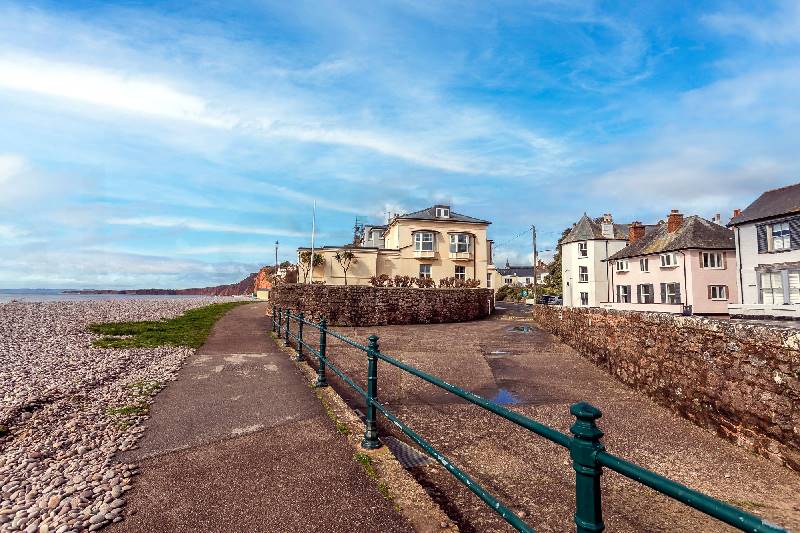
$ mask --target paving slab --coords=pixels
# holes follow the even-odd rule
[[[354,448],[338,433],[299,371],[268,336],[267,305],[259,303],[234,308],[215,325],[206,343],[183,367],[176,380],[157,396],[140,448],[121,455],[118,459],[139,464],[141,472],[128,496],[127,518],[108,530],[115,532],[190,531],[412,531],[408,523],[378,491],[375,483],[353,458]]]

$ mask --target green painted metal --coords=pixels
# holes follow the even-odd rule
[[[292,316],[289,307],[285,311],[285,331],[284,346],[290,346],[289,336],[290,328],[290,320]]]
[[[369,448],[380,446],[378,438],[376,412],[380,412],[513,527],[519,531],[530,532],[535,531],[466,474],[454,465],[428,442],[407,426],[377,400],[377,361],[382,360],[525,428],[569,450],[576,476],[576,509],[574,517],[577,533],[600,532],[604,531],[600,478],[604,466],[740,530],[758,533],[789,533],[785,529],[719,500],[715,499],[606,452],[601,442],[603,434],[595,422],[603,415],[600,410],[585,402],[574,403],[569,410],[577,418],[570,429],[572,436],[567,435],[424,372],[380,352],[377,335],[370,336],[367,347],[329,329],[323,318],[318,325],[307,321],[300,315],[293,315],[286,309],[286,338],[288,344],[288,323],[291,318],[320,330],[319,352],[300,339],[298,346],[304,346],[318,357],[317,386],[327,386],[324,369],[328,368],[365,399],[367,413],[362,447]],[[366,353],[368,361],[367,390],[362,388],[330,361],[327,351],[327,334],[332,336]],[[281,313],[278,308],[277,316],[280,323]],[[324,385],[319,385],[321,372]]]
[[[375,403],[377,395],[377,353],[379,353],[378,338],[375,334],[368,337],[368,348],[367,352],[368,362],[367,395],[365,402],[366,413],[365,428],[365,434],[360,446],[366,449],[375,449],[381,446],[378,436]]]
[[[574,517],[577,533],[591,533],[602,532],[605,528],[602,518],[602,513],[600,479],[602,468],[596,458],[597,453],[604,450],[603,445],[599,442],[604,433],[597,427],[596,422],[602,415],[601,411],[588,403],[582,402],[571,405],[570,411],[577,419],[570,429],[575,438],[571,441],[570,452],[576,474],[576,509]]]
[[[298,343],[296,361],[304,361],[303,349],[304,345],[303,338],[303,334],[304,316],[303,312],[298,312],[298,319],[297,323],[298,327],[298,333],[297,337]]]
[[[315,387],[324,387],[328,386],[326,375],[326,352],[327,348],[326,329],[327,325],[324,317],[320,320],[319,329],[320,334],[319,339],[318,364],[317,373],[317,378],[315,383]]]
[[[274,306],[272,306],[272,330],[273,334],[275,332],[276,322],[276,307]]]

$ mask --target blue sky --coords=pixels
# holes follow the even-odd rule
[[[674,208],[708,217],[747,205],[763,190],[799,181],[800,71],[800,3],[528,1],[442,2],[402,0],[367,2],[296,1],[292,2],[0,2],[0,287],[182,287],[234,282],[274,259],[274,240],[281,241],[281,259],[293,259],[297,246],[309,244],[311,205],[317,199],[319,243],[340,244],[350,240],[355,216],[380,223],[388,212],[406,212],[445,202],[461,213],[491,220],[497,263],[529,261],[529,237],[511,238],[536,223],[542,249],[552,249],[561,231],[585,211],[595,216],[610,211],[618,222],[656,222]]]

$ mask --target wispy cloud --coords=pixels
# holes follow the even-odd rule
[[[172,228],[211,232],[247,234],[276,236],[299,237],[305,237],[306,233],[292,230],[255,226],[209,222],[197,219],[162,216],[146,216],[144,217],[116,218],[107,219],[107,223],[112,225],[135,226],[150,228]]]

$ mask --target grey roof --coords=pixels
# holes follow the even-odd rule
[[[667,232],[667,223],[659,224],[643,237],[614,254],[608,260],[612,260],[688,249],[708,249],[731,250],[735,249],[733,231],[725,227],[698,216],[688,216],[684,220],[679,229],[672,233]]]
[[[511,266],[503,268],[498,268],[497,270],[501,275],[506,276],[529,277],[533,277],[533,270],[534,270],[532,266]]]
[[[602,233],[602,229],[600,219],[593,220],[585,214],[581,218],[563,240],[561,243],[564,244],[581,241],[592,240],[606,240]],[[614,233],[614,239],[626,240],[628,236],[628,224],[619,224],[613,223]]]
[[[457,222],[461,222],[481,224],[492,224],[488,221],[460,214],[450,210],[449,217],[447,218],[435,217],[435,207],[447,207],[445,206],[433,206],[422,210],[406,214],[400,215],[396,218],[403,219],[426,220],[447,220]]]
[[[748,222],[781,216],[800,212],[800,183],[764,192],[738,216],[732,218],[728,225],[734,226]]]

